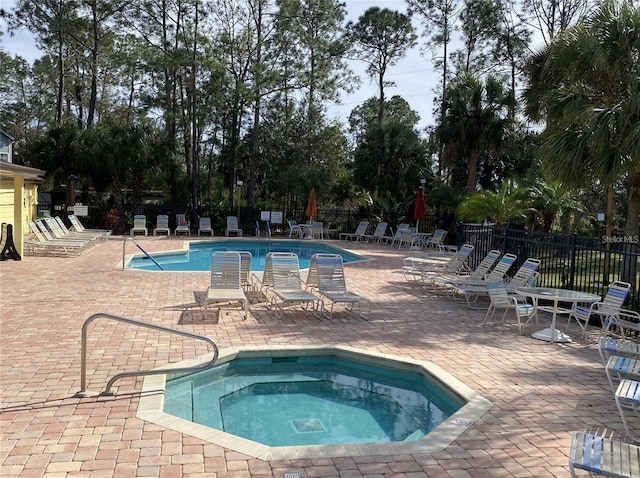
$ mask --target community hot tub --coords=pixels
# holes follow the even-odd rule
[[[137,417],[260,459],[277,459],[409,453],[431,453],[443,449],[490,408],[491,403],[433,363],[412,360],[345,347],[274,347],[225,350],[212,370],[176,377],[163,375],[146,377]],[[159,389],[165,393],[150,393]]]

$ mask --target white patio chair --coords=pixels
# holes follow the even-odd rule
[[[357,304],[358,310],[358,314],[365,319],[371,312],[371,301],[364,297],[348,290],[346,284],[342,257],[337,254],[314,254],[311,259],[310,271],[315,269],[317,274],[317,285],[318,291],[322,298],[322,314],[328,318],[332,317],[335,304],[347,304],[350,312]],[[325,299],[331,304],[329,312],[327,315],[325,304]],[[368,310],[364,314],[362,308],[363,304],[367,306]],[[311,283],[307,277],[307,284]]]
[[[405,278],[410,278],[414,280],[420,279],[424,280],[425,274],[434,273],[454,274],[458,275],[467,270],[467,261],[475,246],[468,244],[464,244],[458,251],[451,256],[443,256],[426,254],[420,257],[405,257],[402,269]]]
[[[320,221],[315,221],[312,225],[311,232],[312,238],[316,239],[324,239],[324,223]]]
[[[239,228],[237,216],[227,216],[226,220],[227,224],[225,231],[225,236],[235,235],[239,237],[243,236],[243,232],[241,228]]]
[[[570,448],[569,459],[569,465],[571,476],[576,477],[575,469],[581,469],[593,474],[614,477],[633,477],[640,476],[640,447],[635,445],[588,433],[580,432],[573,432]]]
[[[204,233],[213,236],[214,232],[211,226],[211,221],[209,217],[200,217],[199,220],[198,232],[198,236],[200,236]]]
[[[381,222],[377,224],[373,234],[365,234],[363,238],[366,242],[378,243],[382,241],[385,236],[388,225],[388,222]]]
[[[314,315],[318,315],[321,305],[321,298],[306,290],[300,276],[298,255],[291,253],[282,253],[280,254],[271,256],[271,264],[273,272],[273,285],[270,289],[272,295],[270,304],[278,318],[282,318],[285,306],[293,304],[298,304],[311,305],[312,309]]]
[[[217,251],[212,254],[211,265],[211,281],[204,304],[205,315],[210,303],[231,302],[240,302],[243,306],[245,320],[248,313],[248,301],[242,285],[241,270],[241,256],[238,252],[226,251]]]
[[[164,233],[168,236],[172,235],[169,226],[169,215],[158,215],[156,219],[156,226],[153,230],[153,236],[157,236],[159,234]]]
[[[356,242],[361,241],[366,234],[369,223],[368,221],[360,221],[354,233],[340,233],[339,237],[341,241],[342,240],[351,240]]]
[[[301,239],[302,235],[302,230],[299,224],[294,220],[290,220],[288,221],[289,229],[289,238],[292,238],[294,235]]]
[[[621,310],[631,287],[628,282],[617,281],[610,284],[607,294],[602,301],[593,303],[590,307],[580,306],[576,304],[571,311],[567,323],[567,329],[573,317],[582,330],[582,337],[586,336],[586,329],[592,316],[597,315],[601,317],[603,333],[607,326],[607,322],[610,317]]]
[[[176,228],[174,232],[175,236],[184,235],[190,236],[190,222],[186,219],[185,214],[176,214]]]
[[[130,236],[134,236],[139,233],[144,234],[144,236],[148,236],[148,230],[146,224],[146,215],[134,215],[134,224],[130,231]]]
[[[491,302],[483,320],[482,326],[493,324],[492,320],[496,310],[503,310],[503,314],[499,322],[504,325],[506,318],[507,311],[514,311],[518,326],[519,333],[522,335],[524,331],[524,326],[534,318],[538,324],[537,311],[535,306],[531,304],[520,304],[516,298],[508,295],[505,285],[503,281],[491,281],[486,284],[486,286]]]

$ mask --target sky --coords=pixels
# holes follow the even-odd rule
[[[422,129],[433,124],[433,100],[439,79],[430,59],[420,54],[420,38],[417,45],[408,54],[389,69],[385,78],[389,81],[395,82],[395,86],[385,88],[385,96],[389,98],[395,95],[400,95],[407,101],[412,109],[418,112],[421,119],[417,128]],[[327,105],[329,119],[336,118],[347,124],[350,112],[369,98],[378,96],[377,85],[371,81],[365,71],[365,63],[353,61],[349,67],[362,79],[359,87],[352,94],[341,93],[341,104],[333,103]],[[41,56],[33,38],[26,30],[12,37],[6,34],[0,37],[0,45],[7,53],[20,55],[31,63]],[[375,6],[406,13],[406,4],[404,0],[346,0],[347,14],[347,21],[356,21],[369,8]],[[15,4],[14,0],[0,0],[0,8],[11,11]],[[418,34],[421,35],[422,29],[415,18],[414,25]],[[0,29],[6,33],[6,25],[0,20]]]

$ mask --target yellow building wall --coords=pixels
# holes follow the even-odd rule
[[[17,176],[12,179],[5,178],[0,180],[0,222],[8,223],[13,225],[13,237],[15,246],[19,254],[23,256],[24,248],[24,239],[29,233],[27,222],[35,219],[37,202],[37,185],[31,182],[25,183],[23,176]]]

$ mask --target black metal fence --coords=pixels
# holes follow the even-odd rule
[[[638,291],[640,283],[640,268],[638,264],[640,253],[640,243],[637,237],[586,237],[575,234],[568,236],[553,234],[529,232],[521,229],[506,228],[500,232],[492,227],[478,225],[460,224],[457,228],[456,240],[458,245],[469,243],[475,246],[473,256],[469,259],[472,268],[492,249],[498,249],[504,253],[513,253],[519,257],[514,270],[530,256],[541,260],[537,285],[578,290],[604,295],[609,284],[617,280],[628,282],[633,286],[625,306],[633,310],[640,311],[640,295]]]
[[[530,256],[541,260],[540,273],[537,285],[574,289],[604,295],[610,282],[620,280],[631,283],[632,287],[626,307],[640,312],[640,268],[638,264],[640,253],[640,242],[638,237],[590,237],[529,232],[521,229],[507,228],[498,231],[494,227],[475,224],[455,224],[450,217],[429,216],[420,223],[420,230],[428,232],[438,228],[449,230],[448,242],[459,246],[466,242],[475,246],[469,265],[474,268],[491,249],[517,254],[518,260],[515,269]],[[380,218],[364,210],[325,209],[319,208],[316,219],[324,222],[337,232],[353,232],[360,220],[369,220],[371,224],[369,233],[373,231],[379,218],[388,222],[394,230],[398,222],[404,222],[405,218]],[[203,216],[211,217],[213,229],[220,235],[226,226],[226,215],[239,215],[240,225],[247,235],[253,234],[257,220],[264,229],[259,209],[237,208],[233,210],[199,211]],[[163,205],[145,205],[142,212],[148,219],[148,227],[153,227],[158,214],[169,214],[171,228],[175,227],[175,214],[190,212]],[[81,219],[86,227],[106,228],[105,219],[108,211],[90,206],[88,216]],[[271,228],[275,234],[284,234],[287,230],[287,220],[292,219],[302,222],[307,220],[303,208],[283,211],[283,225],[274,224]],[[125,234],[133,224],[133,214],[124,217],[132,223],[123,225]],[[50,212],[65,217],[63,209]],[[191,224],[195,231],[198,224]]]

